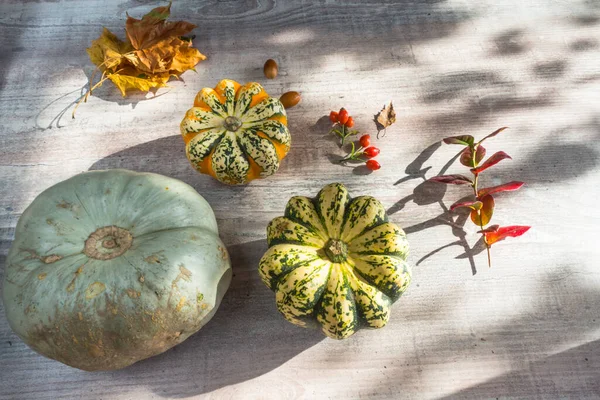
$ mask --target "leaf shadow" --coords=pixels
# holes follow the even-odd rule
[[[407,175],[397,181],[394,185],[398,185],[414,179],[423,180],[413,189],[413,193],[401,199],[386,211],[390,216],[400,211],[411,201],[420,206],[438,203],[443,213],[433,218],[408,227],[403,230],[408,234],[414,233],[440,225],[449,226],[457,240],[433,250],[417,261],[416,266],[445,248],[456,246],[462,247],[464,253],[456,258],[468,258],[473,276],[477,273],[474,256],[480,252],[477,244],[471,248],[467,240],[467,234],[463,228],[469,217],[469,213],[463,210],[451,211],[447,208],[443,200],[447,186],[443,184],[429,181],[425,174],[433,167],[424,165],[441,146],[443,142],[437,141],[426,148],[404,169]],[[437,175],[443,175],[448,169],[460,156],[462,149],[444,165]],[[467,200],[471,196],[467,196],[460,201]]]

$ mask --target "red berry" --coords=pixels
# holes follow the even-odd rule
[[[352,117],[349,117],[344,125],[349,128],[352,128],[354,125],[354,121]]]
[[[369,147],[364,150],[363,149],[363,154],[368,158],[372,158],[376,156],[380,153],[380,150],[378,148],[374,147]]]
[[[366,148],[367,147],[370,145],[370,135],[366,134],[362,136],[361,136],[359,140],[361,146]]]
[[[338,113],[334,111],[331,111],[329,117],[330,121],[333,123],[339,122],[338,121]]]
[[[366,167],[371,170],[373,171],[377,170],[381,168],[381,165],[375,160],[371,159],[366,162]]]
[[[349,118],[349,115],[347,111],[343,108],[341,108],[338,114],[338,121],[340,124],[345,125]]]

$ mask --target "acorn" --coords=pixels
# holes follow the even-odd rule
[[[265,77],[269,79],[274,79],[278,74],[278,66],[275,60],[271,59],[269,59],[265,62],[264,67],[264,69],[263,69]]]
[[[297,105],[301,100],[301,96],[298,92],[294,91],[290,91],[285,93],[280,97],[280,101],[286,109],[291,108]]]

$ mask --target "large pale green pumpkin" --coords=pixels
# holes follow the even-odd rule
[[[40,194],[24,212],[17,225],[14,242],[8,254],[3,293],[4,306],[9,323],[18,336],[37,352],[74,367],[86,370],[103,370],[118,369],[165,351],[181,342],[200,329],[212,317],[229,285],[231,277],[230,261],[225,247],[219,238],[215,217],[208,203],[191,187],[180,181],[159,175],[120,170],[88,172],[59,183]]]
[[[284,216],[273,219],[267,229],[269,249],[260,261],[259,272],[265,284],[276,293],[276,305],[287,320],[297,325],[305,327],[316,325],[329,337],[337,339],[347,338],[363,327],[380,328],[386,325],[390,316],[390,307],[407,288],[411,280],[410,268],[406,261],[408,244],[405,234],[399,226],[389,222],[383,205],[373,197],[365,196],[351,198],[343,184],[335,183],[324,187],[314,199],[300,196],[290,198]]]

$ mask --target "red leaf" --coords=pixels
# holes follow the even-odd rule
[[[495,193],[509,191],[513,191],[517,190],[523,186],[525,182],[515,181],[511,182],[492,187],[480,189],[478,192],[478,197],[483,197],[489,194],[493,194]]]
[[[472,151],[470,147],[466,147],[461,154],[460,159],[460,163],[470,168],[476,167],[486,154],[486,151],[484,147],[480,145],[478,145],[475,151],[475,158],[473,161],[473,155]]]
[[[499,227],[496,225],[494,225],[495,229],[492,231],[488,231],[491,227],[487,229],[482,231],[485,238],[486,243],[491,246],[492,244],[497,242],[503,240],[508,237],[518,237],[522,235],[527,232],[530,228],[530,226],[513,226]]]
[[[472,160],[472,152],[470,148],[471,147],[467,147],[461,152],[460,161],[461,164],[470,168],[474,167]]]
[[[483,141],[487,139],[495,136],[501,132],[508,128],[509,127],[504,127],[500,128],[488,135],[479,141],[478,143],[482,143]]]
[[[449,144],[458,144],[468,146],[472,146],[474,143],[474,137],[470,135],[460,135],[462,136],[458,136],[448,137],[443,139],[444,143]]]
[[[491,225],[488,227],[484,229],[477,232],[478,233],[484,233],[495,232],[498,230],[499,226],[500,225],[494,224],[496,225]]]
[[[473,174],[478,174],[498,163],[502,160],[508,158],[508,159],[512,159],[509,155],[502,151],[495,153],[490,157],[482,164],[479,167],[470,169]]]
[[[463,207],[469,208],[473,210],[478,210],[482,208],[483,204],[481,201],[480,201],[474,200],[476,201],[457,202],[453,204],[450,208],[451,212],[452,211],[457,208],[465,208]]]
[[[448,184],[453,184],[457,185],[462,184],[471,184],[473,183],[469,178],[462,175],[456,174],[452,175],[443,175],[430,178],[429,181]]]
[[[482,207],[479,211],[475,210],[472,211],[470,216],[473,223],[479,226],[484,226],[488,224],[492,217],[495,204],[493,197],[491,195],[487,195],[479,200],[483,203]]]
[[[482,145],[478,145],[476,149],[475,158],[475,165],[478,165],[485,156],[486,152],[486,150]]]

